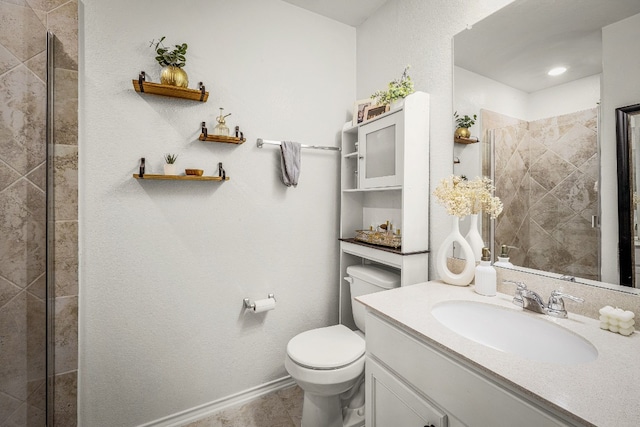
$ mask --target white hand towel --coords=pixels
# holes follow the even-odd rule
[[[301,146],[298,142],[282,141],[280,145],[281,149],[281,157],[282,179],[283,183],[288,187],[292,186],[297,187],[300,170],[300,154]]]

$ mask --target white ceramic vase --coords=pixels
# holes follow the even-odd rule
[[[398,109],[404,105],[404,98],[400,98],[390,103],[390,110]]]
[[[164,164],[164,175],[177,175],[176,170],[176,165],[174,164]]]
[[[470,284],[474,277],[476,264],[475,261],[475,256],[471,247],[460,232],[459,225],[459,218],[456,216],[452,216],[452,229],[450,233],[443,242],[438,251],[436,261],[436,269],[441,280],[448,284],[460,286],[466,286]],[[464,255],[466,261],[464,270],[460,273],[454,273],[447,267],[447,260],[451,247],[454,242],[459,245]]]
[[[482,250],[484,246],[484,242],[478,228],[478,214],[469,214],[470,222],[469,229],[467,234],[465,237],[466,240],[472,248],[476,262],[480,262],[482,255]]]

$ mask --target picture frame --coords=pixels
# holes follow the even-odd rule
[[[388,111],[389,111],[390,107],[389,105],[371,105],[366,107],[365,106],[364,115],[364,120],[362,121],[366,121],[374,118]]]
[[[374,105],[374,101],[370,98],[359,100],[354,102],[353,112],[353,116],[352,125],[355,126],[365,121],[365,109],[369,106]]]

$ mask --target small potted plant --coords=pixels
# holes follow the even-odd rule
[[[414,92],[414,87],[411,78],[408,74],[409,66],[407,66],[404,70],[401,77],[388,83],[388,89],[383,91],[376,91],[371,97],[377,105],[390,105],[392,109],[397,108],[405,97]]]
[[[157,55],[154,59],[163,67],[160,78],[162,84],[183,87],[188,87],[188,78],[187,74],[183,69],[186,63],[186,53],[188,46],[186,43],[180,44],[176,44],[173,49],[168,48],[162,43],[165,38],[163,35],[157,42],[153,40],[150,46],[154,46]]]
[[[457,111],[453,113],[456,122],[456,126],[457,126],[455,131],[454,136],[458,138],[469,138],[471,135],[469,128],[474,125],[477,118],[477,115],[474,114],[472,118],[467,115],[462,116],[462,117],[458,115]]]
[[[164,174],[167,175],[177,175],[176,167],[175,163],[177,159],[178,155],[174,154],[165,154],[164,158],[165,162],[164,169]]]

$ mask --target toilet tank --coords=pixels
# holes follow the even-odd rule
[[[353,318],[358,329],[364,333],[365,331],[365,316],[366,312],[363,305],[354,300],[355,297],[368,294],[390,289],[400,286],[400,275],[380,268],[367,265],[354,265],[347,267],[346,271],[348,276],[346,279],[350,284],[351,302]]]

